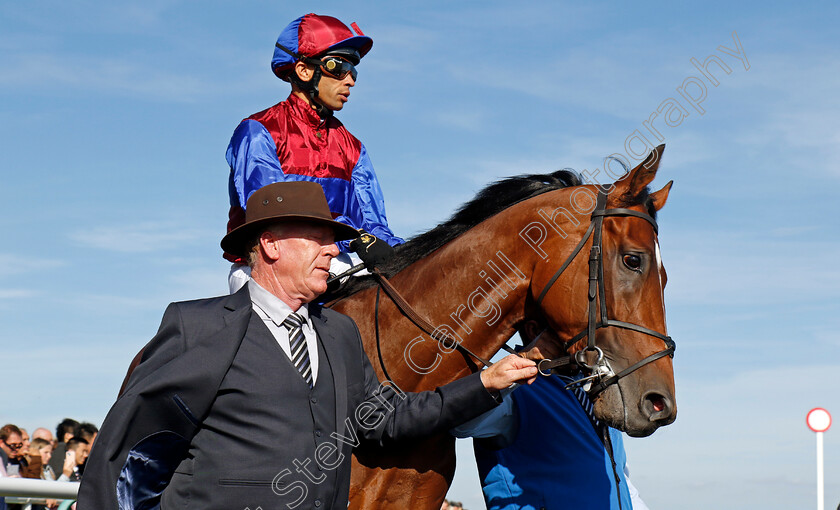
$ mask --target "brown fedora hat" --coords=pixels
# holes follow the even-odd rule
[[[245,243],[258,233],[260,227],[264,227],[272,223],[287,221],[294,221],[318,224],[331,227],[335,234],[335,241],[351,239],[359,236],[357,229],[333,220],[321,184],[308,181],[286,181],[267,185],[254,192],[247,201],[245,223],[228,233],[221,241],[221,246],[226,252],[238,256],[243,256],[246,249]]]

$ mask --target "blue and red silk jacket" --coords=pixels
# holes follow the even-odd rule
[[[304,180],[318,182],[323,187],[333,218],[355,228],[361,228],[392,245],[401,244],[404,240],[394,235],[387,222],[382,191],[364,145],[356,138],[334,116],[324,120],[302,99],[292,94],[288,99],[243,120],[235,130],[225,155],[231,169],[229,183],[230,205],[228,231],[242,225],[245,219],[244,209],[249,196],[262,186],[276,182],[290,180]],[[225,258],[234,262],[242,262],[234,256],[225,253]],[[347,251],[347,241],[338,244],[343,251]]]

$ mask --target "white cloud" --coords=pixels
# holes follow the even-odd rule
[[[18,54],[6,62],[4,71],[0,77],[0,86],[16,89],[26,88],[32,90],[62,88],[72,88],[80,90],[106,92],[114,95],[181,102],[195,102],[207,98],[214,87],[205,80],[183,73],[167,71],[123,58],[89,57],[66,55],[61,58],[47,54]]]
[[[217,233],[204,231],[199,228],[189,227],[171,222],[144,222],[131,225],[109,226],[98,226],[73,232],[68,236],[73,240],[85,246],[103,250],[127,253],[170,252],[187,245],[193,244],[209,235],[216,237]]]
[[[39,258],[38,257],[22,256],[18,253],[14,254],[8,253],[0,253],[0,278],[12,276],[23,278],[27,275],[35,271],[42,271],[66,266],[67,262],[63,260]]]
[[[38,292],[30,289],[0,289],[0,300],[8,299],[12,299],[25,298],[32,297],[38,295]]]
[[[474,132],[480,132],[488,120],[486,115],[482,112],[466,110],[459,111],[455,110],[446,110],[448,111],[437,112],[434,116],[435,122],[439,123],[451,129],[456,129]]]

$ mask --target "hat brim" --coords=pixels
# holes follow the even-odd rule
[[[279,224],[289,222],[301,222],[329,227],[333,230],[336,242],[353,239],[359,236],[359,232],[355,229],[342,223],[332,220],[328,220],[317,216],[288,214],[279,216],[264,218],[244,224],[228,233],[221,241],[221,247],[226,252],[239,257],[244,256],[249,247],[245,246],[260,230],[271,224]]]

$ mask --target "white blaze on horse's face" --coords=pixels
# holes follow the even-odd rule
[[[661,296],[662,309],[663,321],[665,325],[665,329],[664,333],[667,334],[667,325],[665,305],[664,292],[664,283],[662,279],[663,267],[659,242],[657,237],[655,240],[655,257],[657,265],[657,272],[659,280]]]
[[[657,238],[655,241],[655,256],[657,264],[657,268],[660,272],[660,284],[662,283],[661,280],[662,261],[661,256],[660,246]]]

